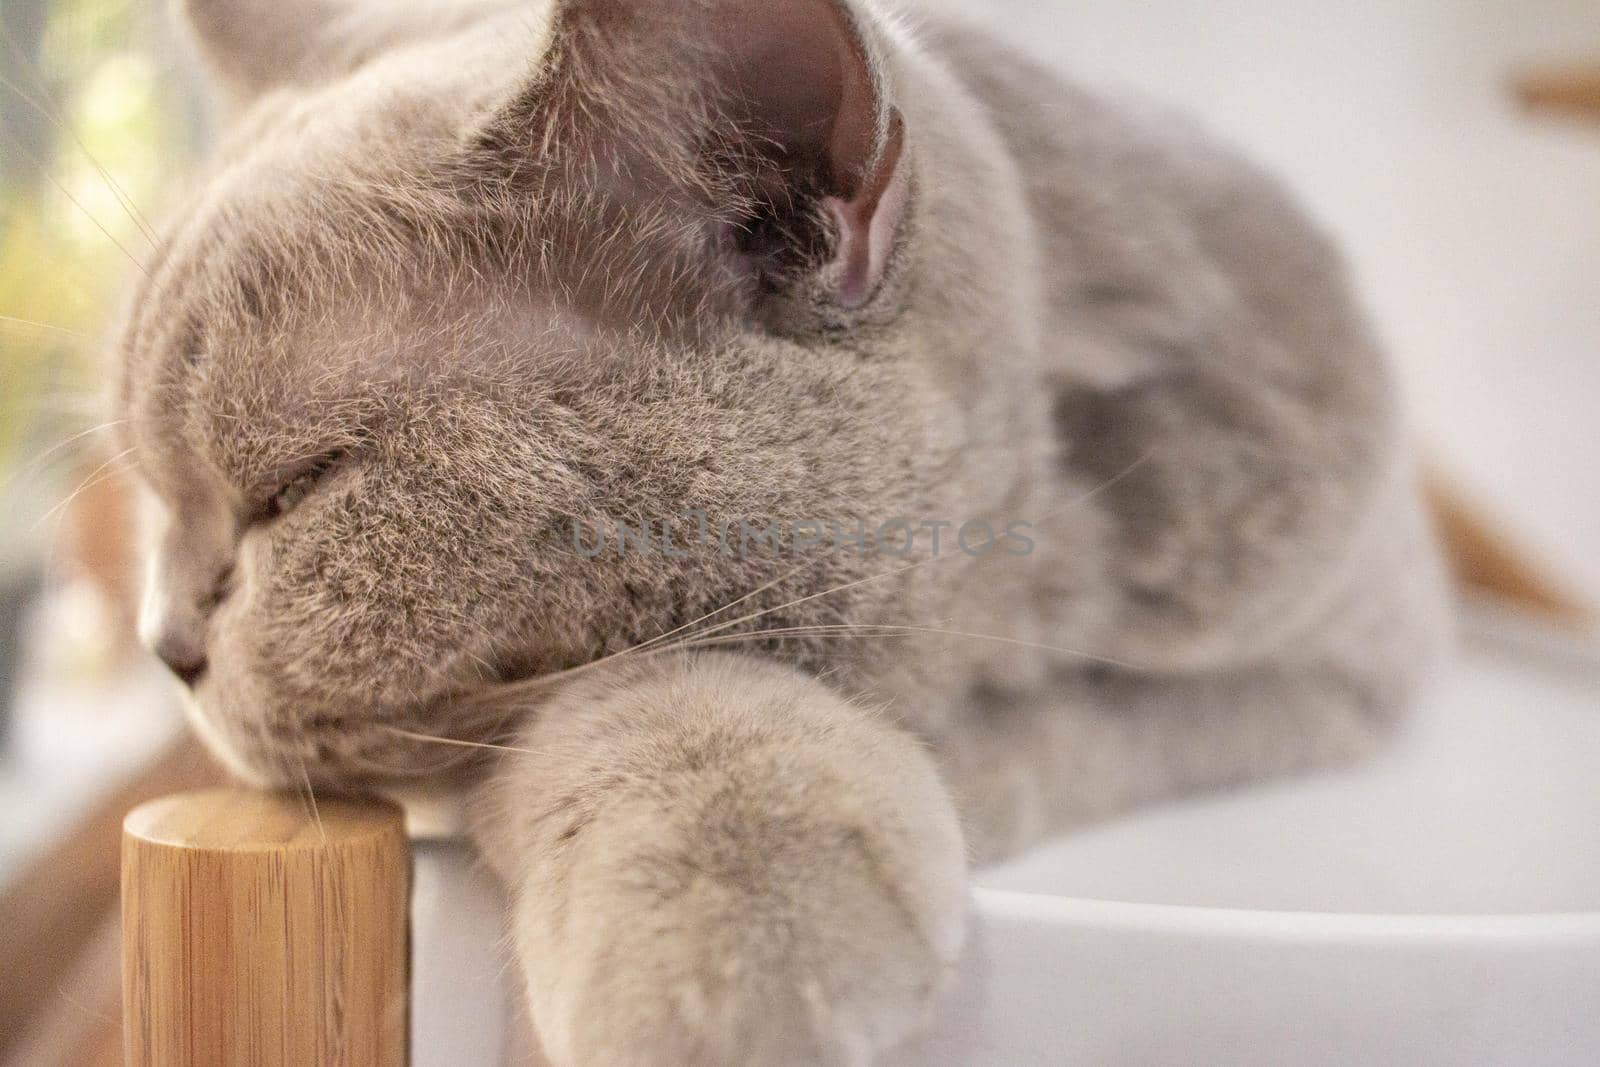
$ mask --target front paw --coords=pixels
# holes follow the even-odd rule
[[[628,1067],[865,1065],[923,1027],[953,972],[960,931],[947,916],[931,916],[931,902],[911,899],[912,888],[896,882],[872,843],[855,830],[841,829],[825,849],[795,849],[780,857],[741,836],[761,828],[742,827],[713,846],[641,854],[632,870],[609,872],[610,893],[573,897],[573,953],[563,964],[561,986],[538,1022],[549,1052],[558,1064]]]
[[[635,671],[623,681],[572,687],[523,736],[526,753],[511,759],[488,799],[480,840],[515,890],[515,936],[534,1022],[547,1056],[560,1067],[864,1064],[918,1031],[935,1005],[960,953],[966,909],[964,848],[952,804],[926,752],[914,740],[800,674],[779,666],[725,657],[694,657]]]

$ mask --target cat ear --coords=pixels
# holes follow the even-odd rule
[[[765,161],[771,169],[756,185],[758,209],[774,216],[756,221],[758,227],[776,222],[778,234],[803,242],[804,226],[789,223],[793,214],[825,215],[831,231],[818,278],[824,291],[846,310],[860,308],[877,292],[885,274],[907,202],[906,131],[900,112],[887,100],[886,78],[860,16],[842,0],[730,0],[712,5],[708,37],[715,87],[743,140],[740,146],[747,158]]]
[[[377,3],[370,0],[174,0],[212,72],[240,104],[266,91],[286,85],[310,85],[347,72],[396,44],[436,35],[481,17],[480,6],[467,0],[451,4],[425,2]]]
[[[621,55],[644,56],[694,82],[692,96],[709,108],[701,145],[733,179],[747,217],[738,220],[737,242],[752,267],[768,282],[801,283],[809,296],[817,296],[848,312],[865,307],[879,291],[890,266],[909,201],[908,130],[892,100],[878,37],[848,0],[692,0],[664,4],[659,0],[573,0],[565,15],[569,31],[588,39],[590,49],[604,53],[585,66],[590,72]],[[657,121],[682,122],[679,114],[659,116]]]
[[[330,43],[331,27],[349,15],[348,5],[336,0],[176,0],[177,9],[189,28],[209,68],[237,100],[244,101],[279,85],[314,81],[321,77]]]

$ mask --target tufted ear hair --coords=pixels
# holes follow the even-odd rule
[[[800,239],[804,228],[784,219],[790,213],[822,214],[830,224],[831,237],[819,262],[821,287],[842,307],[853,310],[865,304],[881,286],[906,201],[905,128],[901,114],[888,100],[887,78],[863,19],[845,0],[714,0],[707,8],[706,41],[717,94],[740,132],[743,157],[771,168],[757,183],[757,210],[774,212],[772,219],[758,219],[756,226],[775,224],[778,238]],[[630,0],[604,0],[605,4],[627,8]],[[757,231],[758,242],[773,238]]]
[[[312,85],[348,71],[395,45],[470,24],[496,5],[495,0],[302,0],[173,0],[211,71],[238,105],[272,89],[290,85]]]
[[[884,37],[851,0],[567,0],[560,8],[554,49],[575,83],[632,123],[675,141],[716,175],[734,222],[730,242],[759,286],[830,306],[826,319],[863,309],[883,289],[910,200],[908,132],[893,100]],[[502,113],[500,144],[520,142],[524,153],[551,142],[529,130],[541,124],[538,101],[551,99],[549,82],[529,89],[527,110]]]

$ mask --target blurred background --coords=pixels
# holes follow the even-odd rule
[[[1600,64],[1600,4],[1593,0],[1356,0],[1331,5],[1307,0],[1161,0],[1138,4],[1065,0],[972,0],[947,6],[989,14],[993,27],[1080,80],[1140,93],[1182,107],[1283,177],[1346,248],[1364,301],[1406,380],[1419,438],[1443,467],[1569,581],[1591,596],[1600,591],[1600,439],[1594,428],[1600,396],[1600,118],[1593,109]],[[1552,89],[1568,83],[1570,107],[1558,107]],[[1527,98],[1537,92],[1547,106],[1529,110]]]
[[[150,219],[167,205],[199,135],[198,97],[152,11],[161,5],[102,0],[6,0],[0,11],[0,539],[0,812],[0,885],[91,801],[95,791],[159,747],[173,721],[165,687],[132,651],[131,628],[137,571],[131,564],[131,513],[121,460],[111,449],[97,340],[136,261],[150,253]]]
[[[962,9],[1081,81],[1177,104],[1280,174],[1347,249],[1360,292],[1403,373],[1418,440],[1493,559],[1513,544],[1521,581],[1555,614],[1573,623],[1600,597],[1600,103],[1600,0],[1161,0],[907,0]],[[104,967],[115,947],[106,903],[115,888],[116,821],[135,795],[203,779],[212,772],[177,740],[181,727],[168,681],[137,653],[130,633],[137,590],[130,494],[106,428],[98,340],[136,263],[151,255],[153,227],[178,204],[191,163],[207,139],[207,111],[194,69],[157,0],[4,0],[0,10],[0,932],[0,1062],[88,1062],[103,1054],[67,1024],[22,1017],[18,989],[72,991],[85,968]],[[74,1019],[109,1017],[115,1003],[73,1001]]]

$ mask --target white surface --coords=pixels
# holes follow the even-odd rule
[[[505,922],[505,908],[496,888],[475,866],[459,844],[424,839],[413,846],[411,965],[415,984],[411,1014],[411,1067],[473,1067],[514,1063],[509,1025],[513,989],[499,941]]]
[[[1511,75],[1531,61],[1600,58],[1600,9],[1593,0],[1162,0],[936,0],[971,13],[1080,81],[1134,90],[1178,105],[1284,177],[1348,250],[1362,295],[1404,374],[1423,440],[1443,462],[1588,590],[1600,595],[1600,458],[1594,418],[1600,399],[1600,125],[1531,120],[1517,113],[1506,88]]]
[[[894,1067],[1352,1067],[1592,1067],[1600,1058],[1600,916],[1454,919],[1393,918],[1172,908],[979,891],[974,951],[961,988],[929,1039],[893,1058]]]
[[[899,1067],[1047,1067],[1129,1064],[1204,1067],[1393,1065],[1397,1067],[1550,1067],[1600,1064],[1600,657],[1590,648],[1571,652],[1532,634],[1511,643],[1478,639],[1391,749],[1360,769],[1167,806],[1067,839],[979,876],[971,948],[959,985],[929,1038],[893,1061]],[[501,961],[501,920],[484,907],[463,851],[431,844],[419,860],[419,886],[462,886],[483,918],[474,929],[440,906],[454,898],[436,887],[418,899],[417,943],[456,939],[450,959],[422,952],[414,975],[419,1064],[443,1063],[455,1029],[464,1043],[507,1032],[503,1002],[475,991],[486,960]]]
[[[183,726],[174,680],[157,663],[140,658],[120,668],[111,663],[105,649],[96,646],[97,617],[74,590],[56,591],[38,611],[14,704],[9,745],[0,754],[0,862],[0,889],[99,800],[162,750]]]
[[[1502,649],[1480,648],[1453,669],[1390,747],[1352,771],[1265,786],[1240,793],[1165,807],[1074,836],[982,875],[979,883],[994,888],[1149,903],[1285,910],[1404,913],[1497,913],[1600,912],[1600,669],[1519,661]]]

